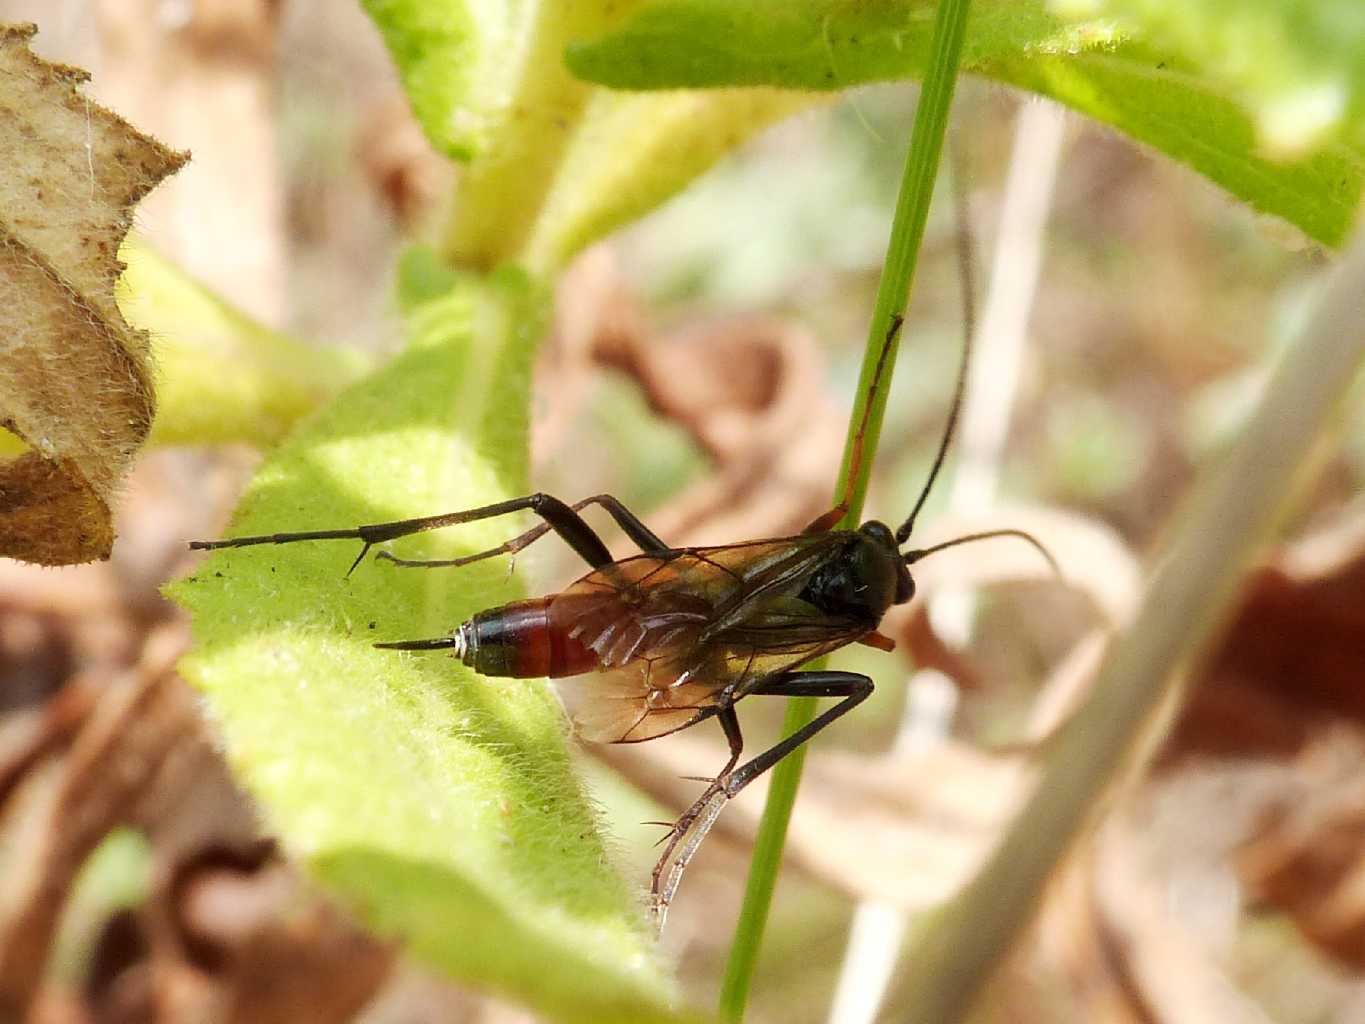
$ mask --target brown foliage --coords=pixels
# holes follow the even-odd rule
[[[1208,661],[1169,749],[1171,757],[1197,753],[1245,756],[1289,756],[1301,750],[1327,725],[1345,721],[1365,729],[1365,688],[1362,684],[1362,668],[1365,664],[1365,520],[1356,519],[1299,544],[1275,562],[1258,569],[1246,586],[1242,604],[1217,651]]]
[[[182,626],[165,624],[151,632],[138,665],[111,674],[98,669],[72,680],[49,701],[8,719],[0,753],[0,810],[11,850],[5,861],[7,911],[0,923],[0,1015],[5,1019],[134,1021],[208,1019],[245,1022],[348,1021],[387,979],[394,951],[351,922],[348,916],[312,891],[269,841],[260,840],[251,812],[234,785],[199,717],[197,699],[170,668],[187,640]],[[45,970],[77,873],[110,831],[121,824],[136,828],[149,838],[153,863],[152,893],[144,905],[112,915],[100,930],[80,993],[53,986]]]
[[[186,160],[84,97],[75,87],[87,79],[85,72],[39,59],[27,47],[33,27],[0,26],[0,108],[0,163],[7,169],[0,182],[0,338],[0,424],[28,442],[30,450],[0,465],[0,554],[52,565],[77,563],[107,557],[113,540],[110,503],[150,425],[154,403],[147,337],[126,325],[114,302],[114,284],[122,268],[116,254],[130,223],[134,203]]]

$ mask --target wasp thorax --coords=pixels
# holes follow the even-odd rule
[[[913,593],[907,569],[896,549],[893,536],[885,525],[874,521],[849,534],[847,542],[811,576],[799,596],[827,614],[857,618],[875,624],[892,604],[909,599],[901,596],[908,584]]]

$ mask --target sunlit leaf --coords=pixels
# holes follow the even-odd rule
[[[524,257],[530,266],[557,266],[594,241],[647,212],[677,192],[756,131],[785,116],[828,100],[821,96],[764,88],[704,92],[685,91],[663,94],[613,93],[596,89],[564,154],[561,170],[526,245]]]
[[[553,272],[580,249],[678,192],[726,153],[775,120],[821,99],[764,89],[713,93],[631,96],[605,93],[572,76],[563,63],[563,48],[572,40],[600,34],[629,13],[634,4],[605,0],[567,5],[483,5],[460,0],[366,0],[366,7],[383,34],[414,109],[434,147],[467,163],[457,202],[440,248],[446,262],[463,267],[491,268],[512,260],[539,272]]]
[[[1290,156],[1306,153],[1343,131],[1354,134],[1357,144],[1365,137],[1365,6],[1356,0],[1053,0],[1053,7],[1061,14],[1077,17],[1109,16],[1199,71],[1212,86],[1220,85],[1243,103],[1254,119],[1259,141],[1267,151]]]
[[[117,287],[119,307],[131,324],[150,333],[161,391],[150,441],[162,444],[202,444],[240,441],[264,446],[280,439],[295,422],[360,375],[368,360],[353,350],[307,345],[257,323],[141,244],[129,241],[120,253],[128,265]]]
[[[373,641],[443,635],[475,611],[519,594],[504,564],[490,562],[452,571],[402,569],[369,558],[347,577],[357,543],[322,542],[229,550],[214,555],[172,592],[194,612],[198,648],[183,666],[220,722],[230,761],[289,850],[381,933],[401,936],[409,951],[457,978],[513,996],[562,1021],[643,1021],[669,1019],[670,986],[652,956],[640,906],[609,863],[592,810],[567,760],[561,711],[544,682],[482,678],[445,656],[376,650]],[[391,364],[354,387],[281,446],[256,475],[233,521],[233,534],[347,526],[482,505],[525,490],[527,389],[531,351],[544,326],[545,296],[520,276],[501,274],[486,282],[469,282],[410,311],[411,346]],[[507,539],[519,524],[503,518],[398,542],[402,552],[471,552]]]
[[[1296,3],[1243,5],[1207,0],[1191,6],[1154,0],[1099,0],[1084,9],[1124,10],[1131,17],[1066,21],[1049,11],[1044,0],[980,0],[973,6],[962,64],[966,70],[1051,97],[1185,162],[1258,210],[1284,217],[1321,242],[1339,244],[1351,226],[1365,180],[1365,116],[1359,96],[1365,67],[1365,14],[1353,0],[1300,0]],[[582,78],[620,89],[713,88],[758,85],[825,91],[923,74],[934,5],[928,0],[863,5],[831,0],[660,0],[644,5],[613,32],[569,46],[567,63]],[[1278,41],[1298,29],[1301,14],[1310,29],[1286,49]],[[1319,64],[1315,38],[1333,35]]]

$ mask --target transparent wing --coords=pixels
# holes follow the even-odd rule
[[[560,691],[581,736],[599,742],[638,742],[674,732],[709,716],[726,690],[740,697],[763,679],[845,645],[868,631],[867,623],[832,618],[793,596],[833,549],[826,538],[805,536],[715,548],[684,549],[668,556],[645,556],[624,560],[589,574],[553,599],[550,610],[552,624],[595,653],[602,669],[591,675],[561,682]]]

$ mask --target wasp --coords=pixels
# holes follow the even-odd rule
[[[945,428],[929,475],[909,516],[895,529],[876,519],[844,529],[868,424],[902,321],[897,315],[886,333],[851,450],[850,469],[841,499],[798,534],[709,547],[674,547],[659,537],[617,498],[601,493],[571,504],[542,492],[468,510],[344,529],[318,530],[190,542],[193,549],[209,549],[328,540],[360,540],[363,546],[347,573],[357,567],[374,545],[428,531],[529,510],[542,522],[495,548],[448,560],[408,560],[381,549],[376,557],[404,567],[453,568],[520,551],[552,530],[588,565],[589,572],[559,592],[481,611],[443,637],[376,643],[376,647],[400,651],[446,650],[478,673],[492,677],[576,679],[560,690],[579,734],[592,742],[633,743],[652,740],[716,718],[728,742],[728,759],[695,802],[671,825],[651,877],[651,893],[660,921],[691,855],[725,803],[773,766],[870,696],[874,681],[862,673],[805,668],[809,663],[854,642],[890,651],[895,642],[877,631],[886,611],[911,600],[916,590],[910,567],[925,557],[959,544],[1007,536],[1021,537],[1052,558],[1038,541],[1022,530],[1002,529],[966,535],[925,548],[905,548],[946,457],[962,402],[970,349],[970,330]],[[741,765],[744,741],[735,706],[749,696],[813,697],[839,700],[806,725]],[[596,505],[610,516],[641,553],[617,560],[580,513]]]

